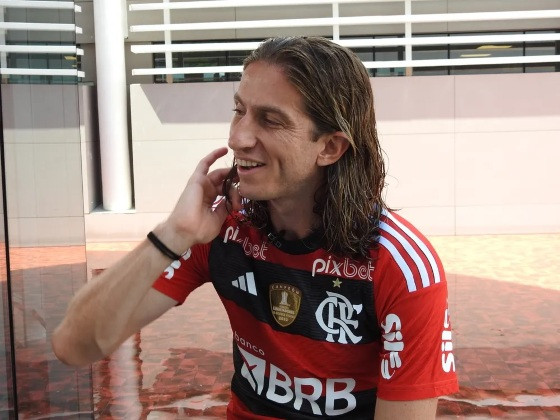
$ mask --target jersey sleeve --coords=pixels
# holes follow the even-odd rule
[[[452,335],[447,304],[447,284],[441,263],[433,248],[423,236],[403,219],[393,217],[381,223],[382,232],[374,292],[377,316],[381,333],[378,397],[388,400],[413,400],[431,398],[456,392],[458,388],[452,342]]]
[[[182,304],[190,293],[205,282],[209,281],[208,256],[210,244],[194,245],[189,251],[178,260],[173,261],[158,278],[154,283],[152,287],[162,293]]]

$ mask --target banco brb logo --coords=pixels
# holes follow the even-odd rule
[[[347,337],[356,345],[363,337],[356,335],[352,329],[356,330],[358,327],[358,320],[352,319],[356,313],[356,315],[362,312],[362,305],[354,305],[344,296],[340,294],[327,291],[328,297],[324,299],[318,307],[315,314],[317,322],[322,329],[328,333],[326,340],[333,343],[337,335],[337,343],[348,344]]]

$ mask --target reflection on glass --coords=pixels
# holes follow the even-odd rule
[[[525,55],[529,56],[548,55],[555,55],[560,53],[560,42],[543,42],[541,43],[527,43],[525,47]],[[560,65],[557,63],[536,63],[532,64],[527,64],[524,66],[525,72],[529,73],[542,72],[552,72],[560,70]],[[549,32],[539,32],[542,33],[551,33]]]
[[[395,47],[391,48],[375,48],[375,62],[390,61],[396,61],[404,59],[404,47]],[[375,76],[405,76],[405,67],[400,68],[383,68],[375,69]]]
[[[0,419],[10,419],[15,418],[15,400],[12,371],[13,365],[13,347],[10,324],[10,314],[8,278],[8,254],[5,239],[5,215],[4,190],[4,150],[2,133],[0,133],[0,196]],[[0,128],[2,127],[0,114]]]
[[[6,276],[7,269],[0,250],[0,419],[6,418],[5,410],[16,408],[20,418],[43,418],[62,417],[91,419],[93,414],[91,368],[75,369],[64,365],[56,359],[51,349],[50,336],[62,318],[69,300],[86,279],[84,216],[84,201],[82,191],[82,167],[79,102],[80,94],[76,76],[45,75],[45,71],[78,69],[80,64],[76,54],[24,52],[8,52],[2,59],[2,67],[27,70],[25,75],[4,74],[2,78],[2,131],[5,154],[5,185],[10,277],[11,309],[7,304]],[[9,30],[1,39],[1,43],[26,48],[30,45],[75,47],[75,31],[46,31],[36,26],[33,30]],[[4,21],[30,24],[53,23],[74,24],[73,10],[35,8],[32,1],[25,7],[8,4],[2,7]],[[13,339],[16,378],[10,377],[9,352],[10,332]],[[7,310],[13,314],[13,329],[7,326]],[[17,394],[17,407],[13,406]]]
[[[501,44],[450,45],[450,59],[479,58],[491,58],[523,56],[523,44],[519,43]],[[523,64],[491,64],[493,65],[473,66],[461,66],[451,67],[450,74],[454,75],[461,74],[482,74],[505,73],[523,73]],[[500,35],[510,35],[521,34],[521,32],[501,32]],[[491,35],[491,33],[480,33],[479,35]],[[469,34],[456,34],[460,36]]]
[[[430,47],[417,48],[412,50],[412,60],[423,60],[448,59],[448,49],[444,46],[440,47],[436,46],[428,46]],[[440,66],[436,67],[413,67],[413,75],[448,75],[448,68],[444,66]]]
[[[77,370],[64,365],[55,358],[50,345],[50,335],[62,318],[69,299],[86,280],[86,273],[79,114],[77,110],[78,98],[78,85],[8,84],[2,87],[2,110],[4,117],[4,135],[6,150],[6,200],[8,215],[12,301],[13,307],[18,413],[24,417],[43,416],[67,413],[91,416],[91,368]]]

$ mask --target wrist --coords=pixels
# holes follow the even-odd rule
[[[147,234],[147,238],[155,248],[159,250],[163,255],[174,261],[180,259],[182,255],[176,253],[170,249],[155,235],[153,231],[151,231]]]
[[[179,232],[166,223],[162,223],[154,228],[151,233],[155,236],[157,242],[158,241],[173,254],[181,256],[194,244],[186,234]],[[157,248],[165,255],[168,255],[172,260],[171,254],[168,254],[162,250],[160,246],[157,245],[153,239],[148,238],[152,243]]]

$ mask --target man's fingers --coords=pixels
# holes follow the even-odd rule
[[[214,186],[221,186],[222,183],[227,176],[231,169],[232,168],[222,168],[214,170],[208,174],[208,178]]]
[[[202,174],[207,174],[211,165],[215,163],[219,158],[225,156],[229,150],[225,147],[214,150],[210,153],[200,160],[194,172],[198,172]]]

